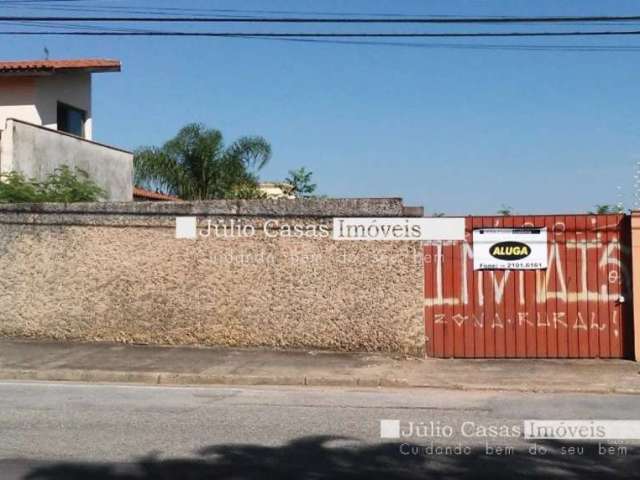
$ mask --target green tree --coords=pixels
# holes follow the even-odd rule
[[[40,184],[42,195],[47,202],[63,202],[67,203],[78,202],[92,202],[106,197],[106,192],[91,180],[87,172],[81,169],[77,168],[73,171],[66,165],[55,169],[53,173],[47,176],[46,180]]]
[[[289,175],[284,181],[293,187],[292,192],[296,197],[312,197],[317,187],[317,185],[311,181],[313,173],[312,171],[308,170],[304,166],[298,169],[289,171]]]
[[[92,181],[84,170],[76,168],[72,171],[68,166],[64,165],[54,170],[44,181],[25,178],[22,173],[13,171],[0,175],[0,203],[27,203],[60,202],[66,203],[81,202],[92,202],[106,197],[105,191]]]
[[[512,207],[504,204],[503,203],[501,207],[497,212],[498,214],[504,216],[511,216],[512,214]]]
[[[207,129],[203,124],[189,124],[182,128],[175,137],[167,142],[161,147],[146,147],[136,150],[134,158],[134,177],[136,184],[177,196],[185,200],[199,200],[221,198],[237,198],[254,195],[258,196],[256,171],[261,169],[271,158],[271,146],[262,136],[242,137],[226,147],[221,131],[214,129]]]
[[[257,184],[250,183],[245,184],[240,184],[232,188],[225,196],[225,198],[234,199],[267,199],[267,194],[259,189]]]
[[[0,202],[5,203],[34,203],[41,202],[38,184],[35,180],[27,180],[22,173],[13,171],[0,175]]]
[[[595,205],[595,211],[589,211],[588,214],[608,214],[623,213],[624,209],[619,205],[603,204]]]

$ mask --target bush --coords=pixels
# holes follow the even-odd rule
[[[246,184],[241,184],[234,187],[228,192],[226,194],[224,198],[231,199],[266,199],[267,195],[259,189],[257,185],[249,183],[244,183]]]
[[[0,203],[32,203],[55,202],[67,203],[80,202],[91,202],[105,198],[106,192],[91,180],[87,172],[77,168],[73,171],[66,165],[55,169],[53,173],[48,175],[44,181],[38,181],[34,179],[26,179],[22,173],[13,171],[5,174],[0,174]]]

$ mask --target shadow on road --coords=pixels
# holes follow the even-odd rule
[[[626,456],[622,450],[616,450],[617,455],[603,455],[597,443],[572,443],[538,442],[537,446],[548,450],[546,455],[531,455],[523,445],[515,449],[515,454],[506,457],[488,455],[484,447],[472,447],[468,454],[450,455],[425,454],[424,446],[402,446],[409,455],[400,454],[400,443],[369,445],[334,437],[302,437],[282,446],[270,447],[255,445],[214,445],[201,450],[194,458],[162,459],[152,456],[130,464],[57,463],[34,468],[24,478],[30,480],[162,480],[169,479],[192,480],[217,479],[308,479],[313,480],[336,479],[366,480],[379,479],[394,480],[440,478],[517,478],[521,479],[540,478],[632,478],[640,469],[640,447],[627,445]],[[581,455],[562,455],[561,447],[584,448]]]

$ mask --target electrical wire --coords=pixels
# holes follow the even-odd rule
[[[454,32],[426,33],[422,32],[400,33],[372,32],[361,32],[357,33],[349,32],[208,32],[174,31],[119,32],[103,31],[86,32],[82,31],[68,31],[64,32],[52,31],[24,31],[0,31],[0,35],[29,35],[52,36],[56,35],[67,36],[133,36],[198,37],[263,37],[268,38],[272,37],[319,38],[472,38],[495,37],[548,37],[603,36],[633,36],[640,35],[640,30],[612,31],[576,31],[554,32]]]
[[[117,17],[97,16],[93,17],[63,16],[0,16],[0,21],[9,21],[92,22],[130,22],[177,23],[333,23],[356,24],[497,24],[530,23],[566,23],[579,22],[584,23],[640,21],[640,14],[631,16],[585,16],[563,17],[503,17],[489,18],[483,17],[453,18],[338,18],[316,17],[312,18],[294,17],[257,17],[253,18],[239,17],[145,17],[135,16]]]
[[[291,38],[256,38],[259,40],[266,40],[322,44],[345,45],[365,45],[435,49],[508,50],[539,51],[594,52],[636,52],[640,51],[640,45],[635,46],[621,45],[544,45],[522,44],[487,44],[437,43],[398,42],[384,41],[373,41],[343,40]],[[255,38],[253,37],[239,37],[242,38]]]
[[[51,29],[41,30],[0,31],[1,36],[103,36],[162,37],[222,37],[342,45],[368,45],[397,47],[537,51],[634,52],[640,50],[640,46],[626,45],[554,45],[427,43],[388,41],[383,39],[428,38],[521,37],[610,36],[631,36],[640,35],[640,31],[634,30],[514,32],[206,32],[153,30],[129,27],[119,28],[89,24],[98,22],[193,23],[301,23],[408,24],[528,24],[532,23],[613,26],[636,26],[640,16],[554,16],[540,17],[433,15],[400,14],[308,12],[277,10],[208,9],[173,7],[102,6],[71,5],[85,0],[51,0],[44,6],[45,0],[7,0],[2,5],[24,8],[55,9],[77,11],[122,12],[161,15],[173,15],[191,12],[191,16],[100,17],[56,16],[0,16],[0,24],[8,26],[46,27]],[[324,15],[324,17],[264,17],[238,16],[241,13],[315,15]],[[199,12],[216,12],[216,16],[192,16]]]

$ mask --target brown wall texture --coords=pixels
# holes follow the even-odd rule
[[[326,238],[293,238],[280,236],[282,225],[330,225],[333,216],[408,216],[400,199],[312,200],[226,201],[167,203],[114,203],[59,205],[0,205],[0,335],[63,339],[185,344],[398,352],[420,355],[424,353],[423,292],[420,242],[336,241]],[[204,221],[252,225],[257,231],[253,237],[175,239],[175,216],[193,215]],[[270,239],[261,229],[265,221],[278,222],[266,231],[275,237]]]

